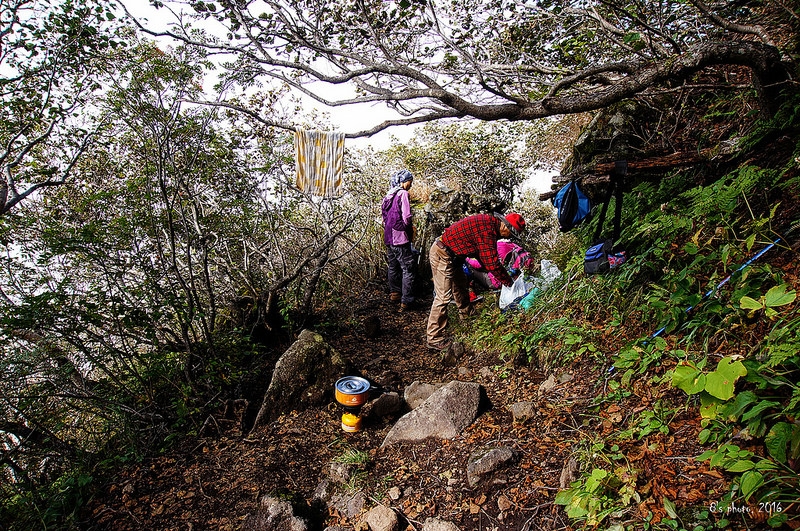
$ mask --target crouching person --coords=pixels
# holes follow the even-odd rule
[[[498,214],[476,214],[464,218],[445,229],[441,237],[436,240],[431,247],[429,254],[435,294],[428,320],[426,333],[428,348],[435,350],[444,350],[450,345],[445,333],[448,321],[447,306],[453,299],[461,315],[470,315],[474,310],[468,294],[468,282],[463,269],[464,260],[468,257],[476,258],[484,269],[492,274],[502,285],[512,286],[513,280],[503,265],[498,255],[497,244],[498,239],[519,236],[525,229],[525,220],[518,213],[510,213],[505,216]]]

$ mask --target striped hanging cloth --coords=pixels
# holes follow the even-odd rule
[[[296,176],[296,185],[305,192],[324,197],[338,197],[341,193],[344,156],[344,133],[330,133],[314,130],[296,129],[295,134]]]

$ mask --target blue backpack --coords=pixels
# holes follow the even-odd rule
[[[553,200],[553,204],[556,208],[560,229],[562,232],[566,232],[579,225],[588,219],[591,211],[591,203],[587,196],[578,187],[576,178],[572,180],[559,190]]]
[[[584,259],[584,269],[587,274],[601,273],[617,267],[626,261],[627,253],[619,248],[617,244],[620,236],[622,201],[623,202],[622,180],[627,173],[627,161],[615,161],[615,169],[610,175],[610,187],[603,201],[600,213],[599,213],[592,246],[586,251]],[[606,214],[612,195],[615,199],[615,209],[613,221],[613,230],[611,239],[601,237]]]

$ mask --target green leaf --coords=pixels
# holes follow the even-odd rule
[[[567,514],[570,518],[574,518],[576,519],[585,517],[590,512],[582,506],[575,505],[571,505],[567,510]]]
[[[588,492],[599,492],[602,488],[603,484],[603,480],[608,476],[607,470],[595,468],[593,469],[589,478],[587,478],[585,485],[585,490]]]
[[[664,508],[667,513],[670,517],[674,519],[678,518],[677,509],[675,503],[665,497],[662,498]]]
[[[755,468],[755,464],[749,460],[741,460],[735,461],[733,463],[725,465],[725,470],[736,473],[740,472],[744,472]]]
[[[567,489],[560,491],[556,494],[555,503],[559,505],[569,505],[576,493],[576,489]]]
[[[731,415],[733,419],[735,419],[742,415],[746,408],[760,402],[758,395],[751,391],[744,391],[737,394],[734,402],[726,412],[727,414]]]
[[[781,463],[787,463],[787,458],[786,449],[788,444],[792,441],[793,432],[797,432],[793,434],[800,439],[800,428],[785,422],[779,422],[773,426],[765,438],[765,445],[770,455],[776,460]]]
[[[706,391],[713,396],[721,400],[728,400],[733,397],[735,383],[738,378],[747,374],[747,370],[740,361],[732,361],[732,359],[726,357],[719,361],[717,368],[714,372],[708,374],[706,378]]]
[[[723,465],[725,461],[728,457],[726,452],[722,451],[718,451],[712,455],[709,462],[709,465],[711,468]]]
[[[764,298],[764,305],[768,307],[775,307],[790,304],[796,299],[796,293],[794,290],[786,292],[787,284],[781,284],[783,285],[775,286],[768,290]]]
[[[705,375],[693,365],[685,362],[678,365],[673,371],[672,382],[673,387],[679,388],[690,395],[699,393],[705,389],[706,381]]]
[[[757,490],[764,482],[762,474],[753,470],[743,473],[740,483],[743,496],[747,499],[754,494]]]
[[[761,417],[762,413],[768,409],[772,408],[776,408],[780,407],[780,403],[777,402],[764,400],[758,403],[745,414],[742,416],[741,420],[744,422],[748,421],[753,418]]]
[[[714,450],[707,450],[695,458],[698,461],[704,461],[709,459],[717,452]]]
[[[768,470],[778,470],[780,467],[776,463],[771,460],[767,459],[762,459],[756,463],[755,470],[761,471]]]
[[[641,34],[637,32],[627,32],[623,37],[623,41],[624,43],[629,45],[641,40]]]
[[[740,306],[742,309],[759,310],[763,308],[763,305],[758,301],[748,296],[743,296],[740,301]]]
[[[752,234],[747,238],[746,243],[746,247],[748,252],[751,250],[754,244],[756,235]]]
[[[718,413],[718,409],[720,402],[710,394],[706,392],[700,395],[701,400],[701,404],[700,409],[701,417],[707,419],[713,419],[717,418]]]

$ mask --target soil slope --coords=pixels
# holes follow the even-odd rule
[[[378,450],[395,417],[367,424],[359,433],[345,433],[341,428],[341,411],[332,396],[325,407],[292,412],[248,437],[236,423],[219,422],[208,436],[189,439],[176,450],[123,470],[100,498],[91,501],[87,529],[240,529],[265,494],[281,495],[307,506],[333,460],[353,449],[369,453],[367,472],[357,483],[368,494],[366,509],[380,502],[392,507],[401,518],[401,529],[419,530],[429,516],[451,521],[464,530],[495,530],[572,529],[562,506],[553,504],[558,490],[581,473],[576,471],[586,452],[627,462],[637,475],[628,479],[636,492],[622,516],[630,523],[665,517],[663,497],[673,501],[689,524],[693,513],[709,508],[720,497],[725,481],[721,474],[692,459],[703,451],[696,444],[699,426],[693,410],[668,418],[669,432],[621,442],[618,448],[592,447],[590,443],[624,428],[633,415],[658,399],[678,406],[686,400],[677,393],[664,395],[650,385],[636,385],[632,395],[618,399],[608,396],[604,370],[589,359],[548,373],[533,366],[516,366],[470,348],[451,367],[424,346],[425,300],[422,311],[399,313],[378,288],[349,305],[352,325],[325,338],[368,378],[400,393],[413,382],[475,381],[484,386],[491,405],[461,436],[452,440],[430,440],[420,444],[404,444]],[[488,482],[470,489],[466,479],[466,465],[472,451],[499,445],[513,447],[518,459]],[[532,401],[538,414],[529,422],[515,423],[507,407],[519,401]],[[348,519],[336,511],[318,515],[315,526],[358,527],[358,518]],[[381,332],[372,338],[365,334],[364,321],[379,319]],[[759,517],[751,514],[732,526],[752,529]],[[494,301],[490,296],[483,303],[489,312]]]

